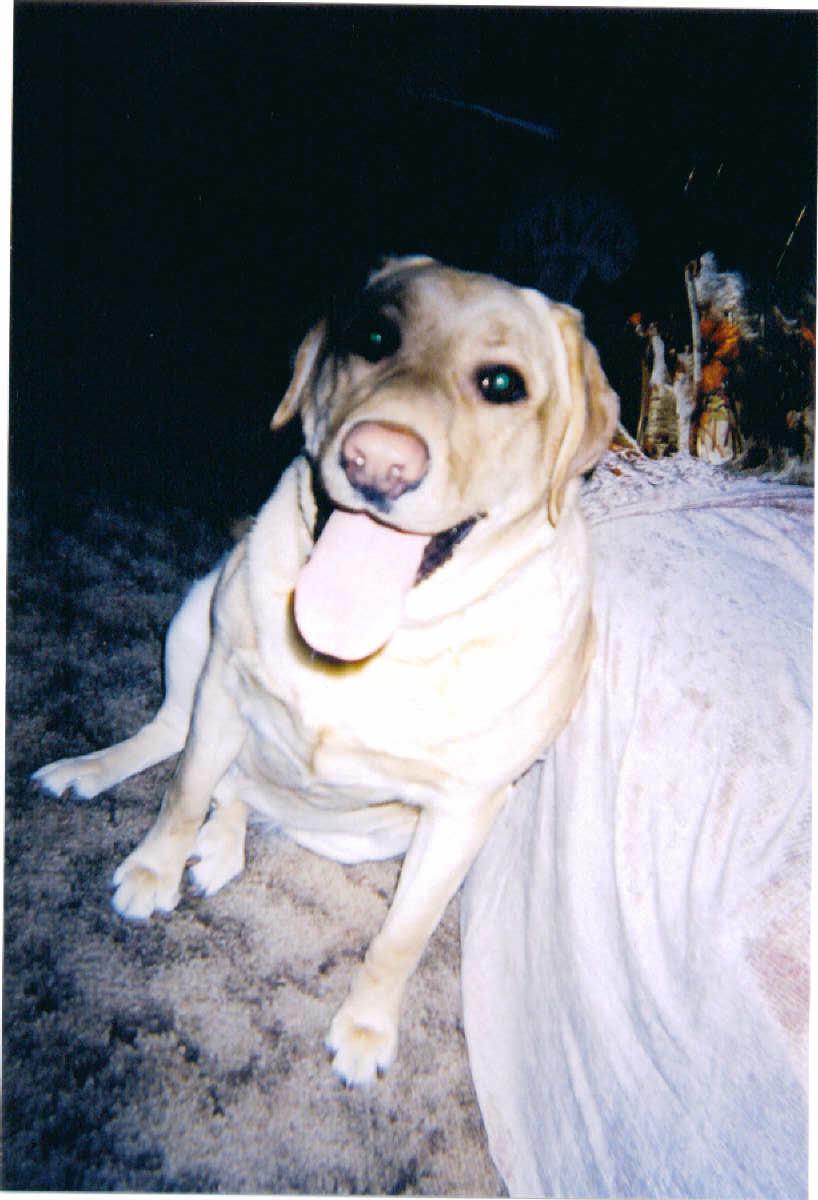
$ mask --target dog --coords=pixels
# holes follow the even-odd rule
[[[140,919],[175,908],[186,865],[196,888],[209,897],[241,872],[248,814],[259,814],[304,846],[344,863],[405,855],[392,904],[325,1039],[336,1071],[348,1085],[368,1084],[395,1059],[402,992],[450,899],[455,894],[518,778],[557,736],[580,693],[594,645],[588,543],[577,500],[580,479],[603,453],[616,426],[619,405],[577,311],[529,289],[413,256],[386,260],[356,297],[310,330],[296,354],[293,377],[271,422],[274,431],[299,414],[305,449],[291,464],[245,536],[209,576],[195,584],[169,627],[165,651],[166,695],[157,716],[133,737],[108,749],[44,766],[34,778],[49,791],[91,797],[151,765],[183,751],[154,825],[114,874],[114,908],[125,917]]]

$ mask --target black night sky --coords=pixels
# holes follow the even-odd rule
[[[710,248],[722,267],[742,271],[761,300],[794,308],[815,283],[815,17],[812,12],[251,5],[17,5],[14,11],[11,484],[34,505],[67,507],[74,495],[183,505],[227,520],[258,507],[296,444],[295,433],[274,440],[267,426],[299,339],[333,295],[388,252],[425,251],[456,265],[521,277],[507,231],[519,214],[568,191],[611,225],[619,278],[588,273],[571,299],[583,310],[613,381],[624,394],[634,385],[620,351],[624,323],[631,310],[672,303],[686,261]],[[779,266],[787,238],[804,205],[808,210]]]

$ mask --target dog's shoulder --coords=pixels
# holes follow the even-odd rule
[[[234,647],[262,649],[271,637],[280,636],[282,621],[286,618],[297,573],[308,555],[312,544],[311,527],[314,515],[309,467],[305,460],[298,458],[286,470],[274,491],[226,559],[216,588],[213,611],[214,631]]]
[[[286,469],[273,493],[260,510],[244,540],[247,558],[246,569],[252,595],[261,598],[267,595],[290,595],[298,573],[310,553],[313,542],[312,532],[315,519],[315,503],[313,498],[309,466],[304,458],[299,457]]]
[[[234,547],[224,560],[214,589],[211,616],[213,636],[234,647],[249,647],[255,645],[255,637],[248,599],[246,575],[247,563],[247,537],[245,536]]]

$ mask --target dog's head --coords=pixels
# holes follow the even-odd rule
[[[570,493],[571,481],[594,465],[609,441],[617,420],[618,402],[584,333],[581,314],[540,294],[488,276],[454,270],[423,256],[390,260],[371,277],[357,300],[314,327],[298,350],[293,379],[271,423],[275,430],[299,412],[308,452],[334,509],[368,515],[380,527],[440,540],[482,518],[501,526],[540,508],[556,526]]]
[[[432,535],[479,514],[512,515],[544,503],[553,524],[557,523],[569,481],[592,467],[606,447],[617,421],[618,401],[601,368],[596,351],[586,338],[578,311],[492,277],[452,270],[425,257],[394,259],[372,275],[358,300],[312,329],[298,351],[292,381],[271,423],[275,430],[300,412],[309,456],[319,465],[324,485],[336,506],[367,511],[385,524]]]

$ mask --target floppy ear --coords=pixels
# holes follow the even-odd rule
[[[381,282],[392,275],[406,270],[437,265],[435,259],[425,254],[410,254],[399,256],[392,256],[388,255],[383,258],[376,269],[371,272],[368,279],[368,284]]]
[[[619,398],[610,385],[602,369],[596,349],[585,337],[582,315],[568,305],[548,302],[552,319],[551,324],[556,336],[552,336],[558,389],[566,394],[560,396],[560,405],[566,413],[562,434],[553,467],[548,500],[548,516],[552,525],[556,525],[564,502],[566,486],[571,479],[589,470],[604,453],[614,432],[619,416]]]
[[[297,352],[291,381],[271,420],[271,429],[275,431],[284,426],[296,413],[299,409],[304,392],[312,378],[319,353],[323,345],[326,329],[325,321],[322,320],[310,330],[302,342]]]

